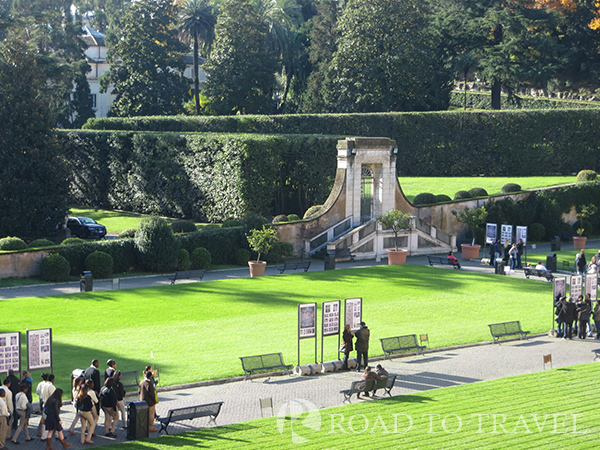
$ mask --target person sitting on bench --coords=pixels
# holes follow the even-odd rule
[[[389,374],[387,370],[383,368],[381,364],[377,364],[376,367],[376,373],[380,378],[378,379],[384,378],[388,378],[389,376]],[[377,389],[373,389],[372,394],[374,396],[375,396]]]
[[[379,375],[375,372],[373,372],[370,366],[366,366],[366,367],[361,377],[360,381],[365,381],[373,379],[374,380],[379,380],[385,377]],[[370,397],[369,393],[365,390],[363,393],[365,397]],[[357,393],[357,398],[359,398],[361,393]]]
[[[449,251],[447,258],[449,263],[450,264],[455,266],[459,269],[461,268],[460,264],[455,256],[454,256],[452,251]]]

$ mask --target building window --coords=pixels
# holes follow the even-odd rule
[[[96,94],[92,94],[92,108],[96,109],[97,107],[97,96]]]

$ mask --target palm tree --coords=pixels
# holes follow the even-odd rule
[[[207,56],[214,37],[214,30],[216,19],[214,9],[215,9],[210,0],[184,0],[180,14],[180,34],[181,38],[187,40],[191,37],[193,38],[194,52],[193,51],[195,112],[198,116],[200,111],[199,96],[199,63],[198,59],[199,53],[199,41],[201,40],[203,44],[203,52]]]

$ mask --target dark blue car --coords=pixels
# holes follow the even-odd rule
[[[81,238],[104,238],[107,232],[106,227],[87,217],[69,217],[67,221],[67,226],[71,231],[72,236],[75,236]]]

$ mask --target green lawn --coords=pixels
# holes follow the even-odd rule
[[[210,379],[243,375],[238,357],[282,351],[287,364],[297,364],[297,303],[364,297],[363,318],[372,330],[370,356],[382,355],[378,338],[415,333],[429,333],[431,347],[441,347],[490,340],[488,323],[521,319],[524,328],[534,333],[545,332],[551,327],[552,315],[543,313],[553,290],[549,283],[422,266],[407,265],[375,267],[245,279],[224,280],[131,290],[94,292],[51,297],[2,300],[3,314],[0,331],[20,331],[49,327],[53,328],[55,374],[59,386],[66,388],[71,369],[87,367],[94,357],[102,361],[115,357],[121,370],[140,370],[149,362],[161,369],[161,385],[172,385]],[[325,339],[324,360],[337,358],[337,339],[330,337]],[[303,363],[310,362],[314,345],[312,340],[302,340]]]
[[[558,176],[554,177],[449,177],[445,178],[431,177],[399,177],[400,187],[411,202],[417,194],[425,192],[431,193],[436,195],[445,194],[449,196],[453,199],[455,194],[460,190],[469,190],[476,187],[485,188],[489,195],[501,193],[501,188],[508,183],[517,183],[524,189],[530,189],[557,185],[569,183],[573,183],[577,180],[575,176]]]
[[[276,417],[190,432],[113,446],[114,449],[166,449],[176,447],[183,450],[200,448],[273,449],[291,448],[314,449],[400,448],[424,450],[456,449],[517,450],[548,449],[592,449],[598,446],[596,440],[600,431],[597,408],[600,398],[600,391],[595,388],[600,382],[599,363],[586,364],[496,380],[432,390],[421,393],[353,404],[283,418]],[[299,446],[301,438],[307,440]]]

